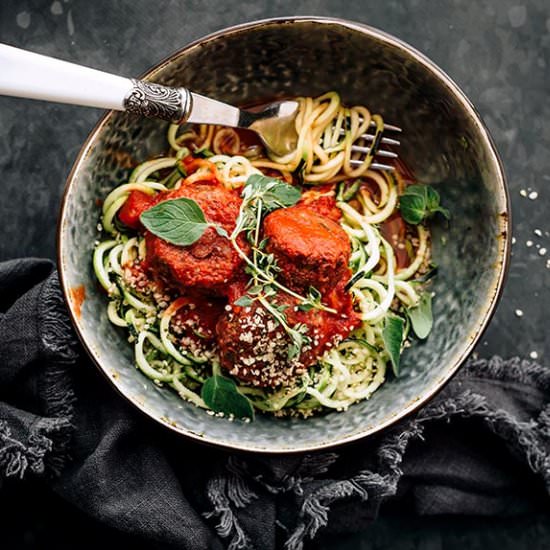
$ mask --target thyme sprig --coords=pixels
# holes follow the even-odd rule
[[[294,205],[300,198],[300,190],[277,179],[259,175],[253,175],[248,178],[242,194],[243,200],[234,230],[229,238],[236,251],[246,264],[246,270],[251,276],[250,287],[245,295],[235,302],[236,305],[249,306],[256,300],[280,325],[292,340],[288,350],[288,360],[299,356],[304,345],[309,344],[311,340],[307,333],[307,326],[301,323],[291,326],[288,322],[285,310],[288,306],[276,303],[273,298],[278,290],[298,300],[298,308],[303,311],[315,309],[336,313],[334,309],[325,306],[321,301],[321,293],[312,286],[305,297],[282,284],[277,278],[280,269],[277,265],[274,255],[266,252],[267,239],[260,240],[260,228],[262,219],[273,210]],[[253,251],[250,259],[238,244],[238,236],[244,232]]]
[[[183,197],[164,201],[142,213],[139,219],[150,232],[163,239],[176,245],[187,246],[197,241],[209,227],[214,228],[219,235],[229,240],[240,257],[246,264],[245,270],[251,277],[247,294],[238,299],[234,304],[247,307],[257,300],[286,331],[292,342],[289,347],[289,360],[299,356],[303,346],[311,341],[306,334],[307,327],[300,323],[290,327],[285,312],[287,305],[277,304],[274,297],[280,291],[296,299],[298,303],[296,307],[304,312],[314,309],[337,313],[335,309],[328,307],[321,302],[321,293],[311,286],[305,296],[294,291],[277,280],[280,269],[273,254],[266,251],[267,239],[260,240],[262,219],[268,214],[276,209],[292,206],[297,203],[301,196],[300,190],[277,179],[255,174],[249,177],[242,191],[242,201],[234,230],[229,234],[222,226],[207,221],[201,208],[194,200]],[[239,236],[244,232],[252,250],[251,258],[239,245]]]

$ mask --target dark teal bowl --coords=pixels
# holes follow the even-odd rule
[[[265,101],[284,96],[314,96],[335,88],[347,104],[363,104],[404,129],[399,154],[420,181],[436,185],[444,203],[453,212],[450,227],[433,227],[433,256],[440,269],[435,283],[434,328],[426,341],[405,351],[400,379],[389,379],[369,400],[358,403],[345,412],[335,412],[305,420],[274,418],[260,415],[249,425],[209,416],[168,389],[159,388],[134,367],[133,352],[123,332],[110,324],[106,315],[106,298],[98,289],[90,263],[100,213],[96,201],[129,176],[127,160],[143,161],[167,149],[165,122],[138,119],[122,113],[109,112],[87,139],[68,179],[61,210],[58,235],[58,263],[64,293],[76,330],[91,357],[124,398],[166,427],[191,438],[231,448],[272,453],[307,451],[330,447],[362,438],[385,428],[432,398],[460,367],[487,326],[498,300],[508,264],[510,245],[509,201],[502,167],[490,135],[471,103],[457,85],[426,57],[398,39],[369,27],[347,21],[306,17],[269,20],[245,24],[215,33],[182,49],[149,71],[144,77],[164,84],[186,86],[197,92],[237,105]],[[84,285],[86,297],[80,309],[70,290]]]

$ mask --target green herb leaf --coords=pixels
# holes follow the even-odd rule
[[[248,289],[248,294],[253,295],[258,295],[262,293],[264,289],[265,288],[261,285],[255,285]]]
[[[408,223],[416,225],[438,212],[448,219],[450,218],[450,214],[448,210],[440,206],[440,197],[438,192],[432,187],[428,185],[408,185],[400,199],[400,209],[404,220]]]
[[[426,216],[426,204],[424,199],[421,195],[413,194],[403,194],[400,199],[400,208],[403,219],[408,223],[416,225],[420,223]]]
[[[287,355],[287,359],[290,361],[295,358],[300,356],[303,346],[307,344],[311,341],[309,337],[306,333],[308,329],[307,325],[302,323],[298,323],[292,327],[288,333],[292,341],[288,346]]]
[[[404,321],[402,318],[395,316],[387,316],[382,334],[384,345],[390,357],[391,362],[394,375],[397,377],[399,376],[399,367],[404,328]]]
[[[227,231],[222,227],[218,225],[213,225],[214,229],[216,230],[217,234],[225,238],[229,238],[229,235]]]
[[[313,286],[309,286],[308,298],[312,300],[319,300],[323,297],[322,296],[320,292],[317,288]]]
[[[234,381],[228,378],[218,375],[214,375],[206,380],[201,391],[201,396],[207,406],[215,412],[221,412],[227,415],[232,415],[236,418],[254,418],[254,411],[251,402],[243,395],[238,390]]]
[[[277,291],[272,287],[274,286],[267,285],[263,287],[265,288],[264,289],[263,293],[266,298],[270,297],[275,296]]]
[[[292,361],[292,360],[300,355],[301,349],[302,346],[298,343],[292,343],[288,345],[287,356],[288,361]]]
[[[264,250],[267,244],[269,239],[268,238],[264,238],[259,242],[258,247],[259,250]]]
[[[192,244],[200,238],[209,225],[200,207],[194,200],[186,198],[179,198],[165,201],[164,201],[143,212],[140,217],[141,222],[150,232],[164,240],[177,245],[187,246]]]
[[[418,338],[425,339],[431,331],[433,325],[432,308],[432,298],[430,292],[424,292],[421,297],[417,306],[407,309],[407,314],[411,322],[413,330]]]
[[[301,191],[296,187],[288,184],[278,179],[257,174],[253,174],[248,178],[242,193],[243,198],[251,201],[255,199],[261,199],[263,209],[266,213],[279,208],[292,206],[301,198]]]
[[[234,306],[235,305],[242,307],[248,307],[252,305],[253,301],[251,297],[247,295],[243,295],[234,302]]]

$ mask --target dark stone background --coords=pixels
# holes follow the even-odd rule
[[[108,1],[104,0],[0,0],[0,41],[127,76],[137,76],[160,59],[194,39],[227,26],[256,19],[286,15],[329,15],[361,21],[398,36],[428,55],[460,85],[479,110],[496,140],[507,172],[513,210],[513,234],[516,239],[509,276],[499,308],[477,351],[482,357],[494,354],[537,358],[543,362],[550,353],[550,340],[546,340],[547,308],[550,304],[550,190],[550,44],[550,0],[365,0],[360,2],[339,0],[249,0],[217,2],[209,0]],[[0,260],[24,256],[54,257],[56,221],[63,185],[82,142],[101,115],[99,110],[0,97]],[[315,547],[376,549],[383,548],[435,550],[441,548],[531,548],[550,548],[550,518],[537,516],[512,519],[439,518],[434,520],[391,517],[380,521],[361,537],[326,539]],[[91,548],[108,541],[129,544],[68,508],[55,497],[27,486],[6,487],[0,500],[2,523],[1,548]]]

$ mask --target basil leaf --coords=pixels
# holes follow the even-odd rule
[[[403,219],[408,223],[415,225],[419,224],[426,216],[426,202],[424,196],[413,193],[405,193],[400,198],[400,209]]]
[[[267,204],[268,209],[271,201],[274,206],[286,207],[293,206],[301,198],[301,193],[299,189],[286,183],[281,182],[271,188],[268,193],[266,193],[264,200]]]
[[[296,187],[288,184],[278,179],[265,176],[258,174],[252,174],[247,180],[242,195],[244,199],[261,199],[262,203],[262,208],[267,212],[283,207],[288,207],[297,203],[301,196],[300,190]]]
[[[428,185],[408,185],[400,199],[400,208],[403,219],[408,223],[415,225],[432,216],[438,212],[448,219],[450,218],[450,214],[448,210],[440,205],[440,197],[438,192],[432,187]]]
[[[201,396],[207,406],[215,412],[221,412],[227,415],[232,415],[236,418],[254,418],[254,411],[251,402],[243,395],[238,390],[234,381],[228,378],[217,375],[213,375],[205,381],[201,391]]]
[[[197,241],[203,234],[206,229],[209,225],[200,207],[194,200],[186,198],[178,198],[162,202],[143,212],[140,217],[140,221],[150,232],[164,240],[177,245],[187,246]]]
[[[431,331],[433,325],[432,308],[432,298],[430,292],[424,292],[421,297],[417,306],[407,309],[407,314],[411,322],[413,330],[418,338],[425,339]]]
[[[390,357],[393,371],[395,377],[399,377],[399,367],[404,328],[404,321],[402,318],[395,316],[388,316],[386,320],[382,334],[384,345]]]
[[[430,212],[439,207],[440,199],[439,193],[432,187],[428,185],[423,186],[424,191],[426,195],[426,207]]]

